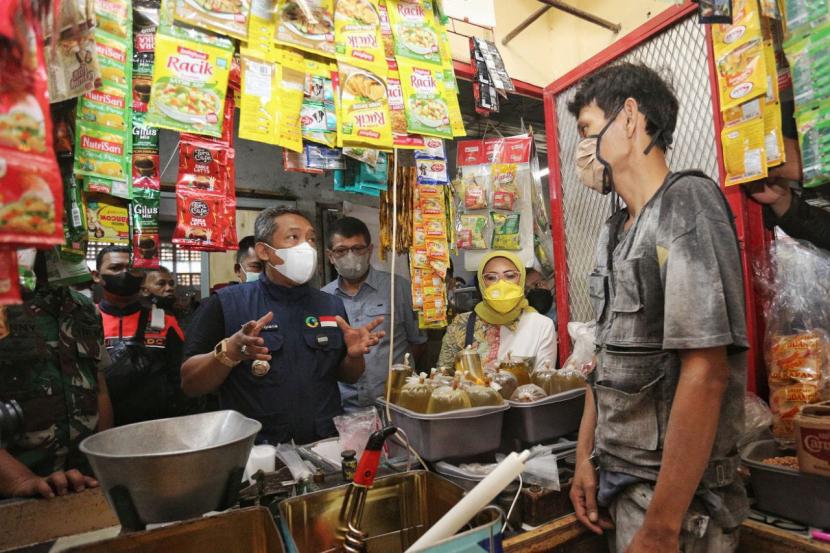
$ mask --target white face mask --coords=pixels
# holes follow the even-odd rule
[[[290,248],[275,248],[263,242],[263,244],[272,250],[283,260],[283,264],[279,265],[268,263],[268,265],[293,282],[298,285],[306,284],[315,273],[317,265],[317,251],[307,241]]]
[[[245,282],[254,282],[258,281],[261,273],[259,272],[255,272],[243,271],[245,275],[246,279]]]

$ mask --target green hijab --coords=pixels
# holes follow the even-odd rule
[[[526,298],[522,298],[522,300],[511,310],[506,313],[501,313],[497,311],[484,300],[478,303],[475,307],[475,312],[479,318],[490,324],[497,325],[508,325],[518,320],[523,312],[537,312],[534,308],[530,307]],[[511,252],[505,251],[492,251],[484,256],[480,261],[477,272],[477,277],[482,296],[486,287],[485,283],[483,279],[484,269],[488,262],[495,258],[503,257],[512,263],[520,274],[519,286],[524,290],[526,275],[526,271],[524,265],[517,255]]]

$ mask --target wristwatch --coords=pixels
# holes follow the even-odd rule
[[[229,339],[225,338],[216,345],[213,352],[214,359],[215,359],[226,367],[232,368],[242,361],[235,361],[227,355]]]

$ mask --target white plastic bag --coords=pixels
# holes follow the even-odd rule
[[[568,322],[568,330],[573,342],[573,350],[571,354],[564,364],[561,370],[576,370],[586,377],[593,371],[596,365],[595,348],[595,340],[596,324],[593,320],[589,322]]]
[[[353,450],[357,453],[357,458],[360,459],[370,435],[375,431],[381,429],[381,422],[374,408],[368,408],[368,409],[334,417],[333,421],[339,434],[339,438],[341,451],[349,450]]]

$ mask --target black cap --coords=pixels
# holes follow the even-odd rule
[[[356,457],[356,451],[354,450],[345,450],[341,452],[341,457],[345,459],[349,458],[353,458]]]

